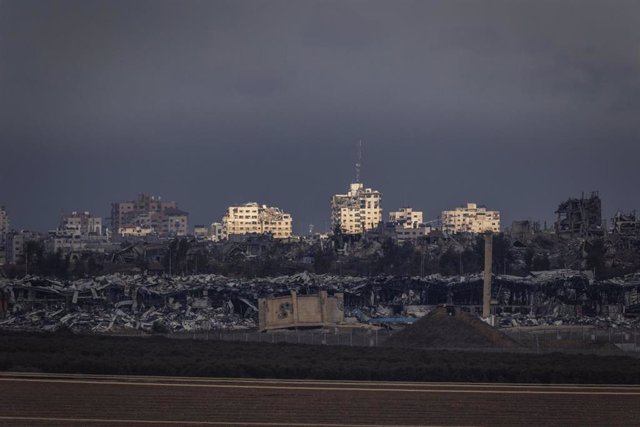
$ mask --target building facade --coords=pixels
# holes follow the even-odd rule
[[[102,218],[91,215],[89,212],[74,212],[76,211],[63,215],[60,222],[59,229],[64,230],[76,230],[82,235],[103,235],[102,222]]]
[[[210,239],[215,242],[222,241],[225,237],[224,227],[222,223],[218,222],[213,222],[210,226]]]
[[[380,192],[369,188],[364,188],[363,183],[352,183],[348,193],[334,195],[331,200],[331,216],[332,230],[339,226],[342,233],[349,234],[359,234],[377,227],[382,221],[382,208],[381,204],[382,196]]]
[[[29,261],[25,259],[25,246],[30,241],[39,241],[43,238],[39,233],[25,230],[20,231],[12,231],[6,234],[5,250],[6,262],[8,264],[22,264]]]
[[[500,211],[488,211],[485,206],[479,206],[475,203],[468,203],[463,207],[458,207],[453,210],[442,211],[442,223],[443,231],[449,233],[460,233],[464,232],[471,233],[482,233],[487,231],[500,232]]]
[[[389,212],[389,220],[390,222],[405,228],[418,228],[423,222],[423,212],[414,210],[410,207],[403,207],[396,211]]]
[[[10,224],[8,214],[4,206],[0,206],[0,242],[4,242],[5,235],[9,232],[9,228]]]
[[[229,207],[222,221],[222,225],[224,238],[228,238],[233,235],[256,234],[272,234],[274,238],[288,238],[292,236],[292,216],[279,208],[275,207],[270,207],[256,203],[246,203],[242,205]]]
[[[586,238],[604,235],[605,227],[603,227],[601,202],[598,192],[592,192],[588,198],[583,195],[579,198],[571,198],[561,203],[556,211],[557,219],[555,223],[555,231],[558,236],[570,238],[579,237]]]
[[[8,215],[4,206],[0,206],[0,265],[5,264],[5,250],[6,236],[9,231],[10,227],[9,219]]]
[[[164,237],[186,236],[188,231],[188,213],[180,210],[175,201],[164,201],[159,197],[140,194],[136,200],[112,203],[111,218],[112,231],[120,236],[133,235],[129,233],[133,230],[144,230],[151,229],[156,236]]]

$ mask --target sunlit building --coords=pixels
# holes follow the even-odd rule
[[[358,234],[377,227],[382,221],[381,192],[364,187],[362,183],[351,183],[348,194],[338,194],[333,196],[331,200],[331,216],[332,230],[339,226],[342,232],[346,234]]]
[[[288,238],[292,236],[292,219],[291,215],[276,207],[270,207],[256,203],[246,203],[242,205],[229,207],[222,221],[224,237],[228,238],[233,235],[256,234],[272,234],[274,238]]]
[[[389,212],[389,220],[390,222],[405,228],[418,228],[423,222],[423,212],[414,210],[410,207],[403,207],[396,211]]]
[[[442,223],[443,231],[450,233],[459,233],[463,232],[474,233],[482,233],[487,231],[500,232],[500,211],[488,211],[485,206],[479,206],[475,203],[467,203],[466,207],[458,207],[453,210],[442,211]]]

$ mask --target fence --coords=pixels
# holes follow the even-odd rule
[[[620,350],[640,354],[640,331],[638,327],[624,328],[604,328],[592,326],[559,326],[555,327],[540,327],[503,329],[505,333],[523,346],[537,353],[558,351],[563,352],[583,352],[605,354],[619,353]]]
[[[618,354],[623,351],[630,355],[640,357],[640,328],[600,328],[592,326],[548,326],[546,327],[522,327],[502,329],[500,330],[520,344],[521,348],[438,348],[433,350],[500,352],[531,353],[548,353],[552,352],[573,353],[586,353],[603,355]],[[350,329],[332,328],[330,329],[320,329],[276,330],[263,333],[255,330],[246,330],[228,331],[220,330],[177,332],[163,335],[171,339],[187,339],[221,341],[246,342],[284,343],[295,344],[359,346],[372,347],[382,346],[385,340],[397,331],[386,329],[373,330],[356,328]],[[150,336],[146,333],[139,331],[129,331],[126,335]]]
[[[394,332],[386,329],[374,330],[351,329],[347,330],[336,329],[308,330],[280,330],[263,333],[255,331],[205,331],[172,333],[165,336],[175,339],[192,339],[207,340],[253,342],[285,343],[296,344],[327,345],[360,346],[375,347],[380,345]]]

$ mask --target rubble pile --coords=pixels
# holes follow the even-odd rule
[[[407,348],[445,348],[449,349],[468,348],[514,348],[518,346],[516,342],[500,331],[490,326],[478,318],[450,305],[449,307],[438,307],[422,318],[414,324],[391,336],[384,342],[384,346]]]
[[[422,317],[438,304],[449,303],[473,311],[482,304],[482,275],[406,277],[382,275],[373,277],[357,277],[330,275],[315,275],[304,272],[294,275],[248,279],[237,279],[218,275],[160,276],[114,274],[71,281],[60,281],[45,277],[29,276],[19,279],[0,278],[0,328],[36,330],[53,330],[63,327],[84,331],[111,332],[128,329],[145,331],[170,332],[222,329],[251,329],[257,326],[257,300],[262,297],[285,295],[293,290],[300,294],[311,294],[323,290],[344,293],[345,316],[356,321],[368,321],[372,319]],[[527,277],[494,275],[492,293],[496,313],[501,326],[569,324],[595,324],[627,326],[638,322],[623,315],[640,313],[640,273],[603,281],[596,281],[587,273],[569,270],[533,272]]]

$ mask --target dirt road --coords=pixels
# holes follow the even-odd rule
[[[222,379],[0,373],[0,425],[15,426],[135,426],[140,425],[225,426],[339,426],[392,425],[399,426],[422,425],[563,425],[636,425],[640,417],[640,386],[600,386],[425,383]]]

